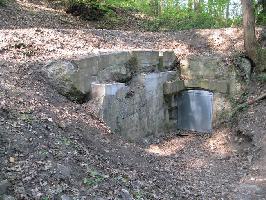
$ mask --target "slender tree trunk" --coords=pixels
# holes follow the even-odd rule
[[[230,3],[230,0],[229,0],[226,6],[226,22],[228,23],[229,16],[230,12],[229,14]]]
[[[164,0],[159,0],[158,7],[158,14],[161,15],[164,8],[163,1]]]
[[[244,39],[244,45],[247,56],[256,64],[257,64],[258,60],[257,50],[258,48],[258,44],[256,40],[255,29],[255,22],[254,9],[252,0],[241,0],[243,12],[243,19]]]
[[[174,2],[172,6],[174,7],[175,5],[177,13],[180,9],[180,7],[179,0],[176,0],[174,5]]]
[[[191,11],[192,11],[193,0],[188,0],[188,10]]]
[[[195,12],[200,13],[201,11],[201,0],[194,0],[194,8]]]

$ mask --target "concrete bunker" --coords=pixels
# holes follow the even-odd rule
[[[234,98],[241,93],[242,86],[237,78],[234,66],[230,66],[225,62],[223,57],[195,56],[190,56],[184,59],[179,60],[173,51],[135,50],[133,51],[110,52],[86,56],[72,60],[68,60],[53,62],[48,64],[45,70],[51,83],[57,88],[58,92],[69,98],[68,94],[72,94],[70,100],[81,98],[87,96],[97,109],[98,115],[103,119],[113,132],[120,134],[128,139],[135,140],[150,135],[155,135],[162,134],[171,129],[187,129],[208,132],[220,122],[229,117],[231,108],[230,98]],[[187,111],[198,115],[199,101],[206,106],[202,110],[201,117],[204,118],[209,115],[207,125],[203,128],[196,125],[199,121],[190,127],[188,121],[194,119],[188,117]],[[180,109],[180,105],[188,103],[185,97],[190,97],[194,104],[194,109]],[[192,97],[194,95],[199,95],[201,100]],[[182,99],[179,94],[185,94]],[[73,94],[79,94],[74,97]]]

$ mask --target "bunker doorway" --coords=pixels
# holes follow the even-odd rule
[[[212,117],[213,93],[209,91],[203,90],[185,90],[180,93],[177,99],[177,125],[178,129],[185,130],[189,130],[199,132],[204,132],[208,133],[212,132]]]

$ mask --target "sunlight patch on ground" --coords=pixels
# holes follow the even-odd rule
[[[215,153],[221,155],[226,155],[232,153],[233,151],[232,147],[229,142],[228,135],[229,135],[228,133],[230,130],[226,128],[224,129],[219,129],[214,133],[212,137],[207,140],[206,141],[203,145],[208,150],[213,153]]]
[[[37,4],[31,3],[27,1],[19,0],[17,0],[17,3],[23,7],[23,9],[27,10],[32,12],[32,11],[36,12],[45,11],[53,12],[58,14],[59,13],[64,13],[63,11],[55,10],[51,8],[49,8],[44,5]]]
[[[175,138],[168,141],[164,141],[163,143],[159,144],[153,144],[148,147],[145,151],[149,153],[156,154],[160,156],[168,156],[172,155],[181,150],[187,145],[187,143],[191,141],[193,139],[191,138],[185,138],[187,139],[179,138]]]

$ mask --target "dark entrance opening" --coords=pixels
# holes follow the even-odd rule
[[[177,99],[177,105],[178,111],[177,123],[178,129],[195,131],[198,132],[206,132],[210,133],[212,130],[212,113],[213,97],[213,93],[209,91],[203,90],[186,90],[181,92]]]

